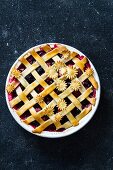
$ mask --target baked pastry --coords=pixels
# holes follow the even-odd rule
[[[9,103],[11,108],[15,110],[15,111],[22,121],[23,121],[29,126],[30,124],[33,128],[32,133],[40,133],[45,130],[50,131],[62,131],[73,126],[77,126],[80,120],[90,112],[95,104],[96,100],[96,91],[98,88],[98,84],[93,75],[94,72],[88,60],[85,56],[81,56],[75,52],[69,51],[65,46],[60,44],[50,45],[47,44],[39,47],[35,47],[30,50],[23,56],[19,58],[17,62],[11,70],[9,81],[6,88],[8,95]]]

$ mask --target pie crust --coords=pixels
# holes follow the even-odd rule
[[[75,52],[69,51],[65,46],[60,44],[56,44],[55,47],[50,47],[52,46],[47,44],[30,50],[23,56],[19,59],[15,66],[12,68],[10,76],[9,81],[6,88],[8,95],[12,96],[9,102],[11,108],[15,110],[15,111],[22,121],[28,125],[32,125],[33,121],[37,123],[33,130],[33,133],[40,133],[45,130],[52,125],[54,125],[56,131],[60,129],[64,130],[70,128],[70,127],[79,125],[80,120],[88,114],[92,109],[96,102],[96,91],[98,88],[98,84],[94,76],[94,70],[92,69],[86,56],[81,56]]]

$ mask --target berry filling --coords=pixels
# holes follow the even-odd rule
[[[13,109],[17,110],[21,108],[24,104],[24,103],[25,102],[21,101],[13,107],[15,108]]]
[[[42,110],[40,106],[39,107],[38,103],[37,103],[33,106],[37,113],[38,112],[41,110]]]
[[[35,61],[36,63],[36,61],[33,56],[30,55],[26,60],[31,64],[33,64]]]
[[[69,87],[71,83],[71,80],[70,79],[66,79],[66,81],[65,81],[67,85],[67,87]]]
[[[79,90],[77,91],[73,91],[72,94],[77,98],[81,95],[80,91]]]
[[[57,44],[56,45],[55,43],[53,48],[57,48],[58,47]]]
[[[54,114],[58,113],[59,111],[58,107],[56,105],[54,108]]]
[[[45,81],[48,85],[52,84],[54,82],[53,79],[52,79],[48,77]]]
[[[82,74],[82,73],[81,69],[77,69],[78,72],[77,77],[78,79]]]
[[[76,117],[80,112],[80,110],[79,109],[75,107],[71,112],[74,117]]]
[[[10,102],[13,98],[13,93],[9,93],[8,95],[8,99]]]
[[[60,122],[62,125],[67,122],[69,121],[66,115],[60,120]]]
[[[90,106],[90,102],[86,99],[81,102],[82,106],[82,109],[86,108]]]
[[[24,120],[30,116],[31,116],[31,114],[27,109],[27,111],[23,113],[20,117],[20,118]]]
[[[28,100],[31,100],[33,98],[31,94],[29,93],[27,96]]]
[[[25,89],[25,88],[20,82],[19,86],[23,92]]]
[[[34,76],[30,73],[31,74],[28,74],[25,78],[28,82],[30,84],[35,81],[35,80]]]
[[[46,115],[45,115],[41,118],[45,121],[46,121],[50,118]]]
[[[54,99],[49,95],[47,95],[44,99],[45,103],[48,104]]]
[[[86,89],[90,87],[91,86],[91,82],[87,79],[82,82],[82,83]]]
[[[92,67],[91,66],[89,62],[89,61],[85,64],[84,69],[84,71],[88,68]]]
[[[58,53],[57,55],[61,58],[62,58],[62,54]]]
[[[14,77],[10,77],[9,79],[9,83],[12,83],[14,80],[14,82],[18,82],[18,80]]]
[[[93,92],[88,96],[91,98],[95,98],[96,96],[96,90],[97,89],[93,88]]]
[[[39,75],[41,75],[45,72],[43,68],[40,66],[36,69],[36,70]]]
[[[53,65],[55,63],[53,59],[49,59],[46,63],[48,66],[48,67]]]
[[[25,70],[26,68],[24,64],[20,64],[20,66],[16,69],[19,70],[21,72]]]
[[[76,57],[80,60],[81,60],[85,57],[83,56],[77,55]]]
[[[69,66],[73,66],[75,63],[71,60],[67,62],[66,65]]]
[[[39,93],[43,91],[45,89],[40,85],[38,85],[35,89],[36,92]]]
[[[36,120],[32,122],[28,125],[30,125],[34,128],[38,127],[40,125]]]
[[[57,95],[61,94],[61,91],[57,90],[59,89],[54,89],[54,91]]]
[[[46,131],[53,132],[57,132],[55,131],[60,132],[61,132],[65,130],[64,128],[59,128],[61,129],[56,130],[56,128],[54,124],[52,124],[48,126],[45,130]]]
[[[38,55],[42,57],[42,56],[46,54],[46,52],[42,49],[36,53],[38,54]]]
[[[42,108],[35,108],[36,112],[39,112],[41,109]]]
[[[57,44],[54,44],[53,48],[51,49],[54,49],[58,47]]]
[[[15,89],[14,91],[8,94],[8,100],[10,101],[16,97],[17,96],[16,91]]]
[[[67,107],[70,103],[71,105],[71,102],[68,98],[67,96],[65,99],[65,102],[67,103]]]
[[[45,127],[45,131],[53,132],[56,131],[56,128],[54,124],[49,125],[46,129]]]

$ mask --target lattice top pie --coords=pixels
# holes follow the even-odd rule
[[[93,71],[87,58],[69,50],[64,46],[60,44],[55,44],[53,47],[47,44],[42,46],[33,48],[33,49],[28,51],[25,55],[21,57],[12,69],[7,87],[8,97],[11,108],[15,110],[15,111],[22,121],[24,121],[28,126],[31,125],[34,133],[40,133],[45,130],[50,131],[62,131],[73,126],[77,126],[80,120],[91,111],[93,105],[95,105],[96,99],[96,89],[98,89],[98,84],[95,79],[93,75]]]

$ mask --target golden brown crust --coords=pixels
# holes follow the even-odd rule
[[[60,110],[65,110],[67,105],[64,99],[59,99],[57,105]]]
[[[44,99],[44,97],[42,95],[38,94],[35,99],[37,101],[35,102],[42,103]]]
[[[22,73],[18,70],[14,68],[12,70],[12,75],[16,78],[18,78],[16,79],[20,78],[21,74]]]
[[[54,65],[54,67],[57,71],[61,68],[66,66],[65,65],[64,62],[63,62],[59,60],[60,61],[56,61]]]
[[[74,79],[75,80],[72,80],[71,84],[71,88],[76,91],[80,89],[81,85],[81,84],[78,80]]]
[[[61,53],[62,54],[64,59],[68,59],[70,56],[70,51],[68,50],[66,50]]]
[[[55,80],[56,88],[60,91],[64,91],[66,88],[66,84],[64,80],[57,79]]]
[[[67,71],[66,67],[63,67],[59,69],[59,73],[62,75],[65,75]]]
[[[45,115],[49,115],[49,116],[53,114],[54,112],[54,110],[52,106],[48,106],[43,110],[45,111],[43,111]]]
[[[56,71],[54,67],[50,66],[50,68],[49,66],[46,72],[46,73],[48,76],[49,77],[54,79],[58,77],[58,73]]]
[[[7,92],[10,93],[15,89],[13,82],[12,84],[8,84],[6,88]]]
[[[71,66],[67,66],[67,70],[66,75],[67,78],[71,79],[75,78],[78,73],[77,69],[75,67]]]
[[[58,122],[62,119],[62,115],[59,113],[55,115],[55,119],[57,123]]]
[[[94,72],[92,68],[87,68],[86,70],[86,74],[89,76],[91,76]]]

